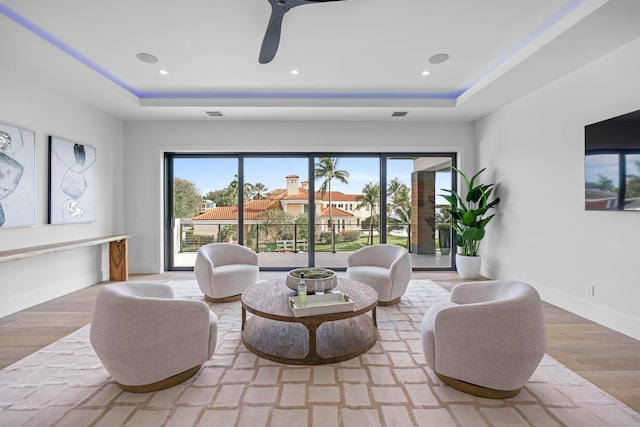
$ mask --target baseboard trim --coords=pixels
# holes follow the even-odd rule
[[[614,330],[637,340],[640,340],[640,319],[634,318],[625,314],[617,312],[608,308],[574,296],[550,287],[544,285],[528,282],[536,288],[541,295],[543,301],[563,309]]]

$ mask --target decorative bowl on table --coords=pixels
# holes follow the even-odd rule
[[[297,291],[301,276],[303,272],[308,294],[313,294],[322,285],[325,292],[337,286],[337,276],[335,272],[329,269],[312,267],[305,268],[299,268],[289,271],[286,278],[286,285],[291,289]]]

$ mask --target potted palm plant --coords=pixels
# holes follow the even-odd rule
[[[478,251],[480,242],[485,237],[485,227],[496,214],[489,214],[489,210],[495,207],[501,200],[497,197],[490,201],[495,184],[476,184],[476,179],[486,168],[479,171],[470,179],[460,170],[454,167],[452,168],[463,178],[466,189],[466,197],[462,197],[458,192],[446,189],[441,190],[450,193],[442,195],[451,205],[451,226],[455,230],[454,243],[460,248],[460,252],[456,254],[456,267],[459,275],[465,279],[473,279],[479,274],[481,261]]]

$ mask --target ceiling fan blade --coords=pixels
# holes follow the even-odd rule
[[[268,63],[274,58],[278,48],[281,35],[282,24],[284,15],[292,8],[300,5],[343,0],[268,0],[272,7],[271,15],[269,21],[262,44],[259,56],[259,63],[264,64]]]
[[[269,63],[274,58],[278,48],[281,34],[282,23],[284,15],[289,9],[284,10],[278,9],[273,5],[271,16],[264,36],[259,56],[259,63],[264,64]]]

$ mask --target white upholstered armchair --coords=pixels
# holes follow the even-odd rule
[[[216,346],[218,329],[217,317],[203,301],[174,299],[172,288],[164,283],[146,282],[121,282],[104,285],[98,292],[90,332],[90,341],[96,353],[106,369],[122,389],[134,392],[148,392],[170,387],[183,381],[195,374],[204,362],[212,358]]]
[[[377,291],[380,305],[398,304],[408,285],[412,273],[412,269],[408,253],[403,247],[389,244],[379,244],[361,248],[348,257],[346,274],[347,278],[367,284]]]
[[[536,369],[545,352],[546,346],[546,332],[541,299],[536,290],[528,284],[514,281],[498,280],[492,281],[460,283],[452,289],[450,300],[435,303],[426,313],[421,324],[421,336],[426,363],[444,383],[465,392],[487,398],[504,398],[516,395]]]
[[[197,253],[194,270],[199,287],[205,295],[205,299],[212,302],[226,302],[240,299],[241,294],[250,286],[257,283],[259,274],[258,257],[256,253],[242,245],[227,243],[213,243],[201,246]]]

